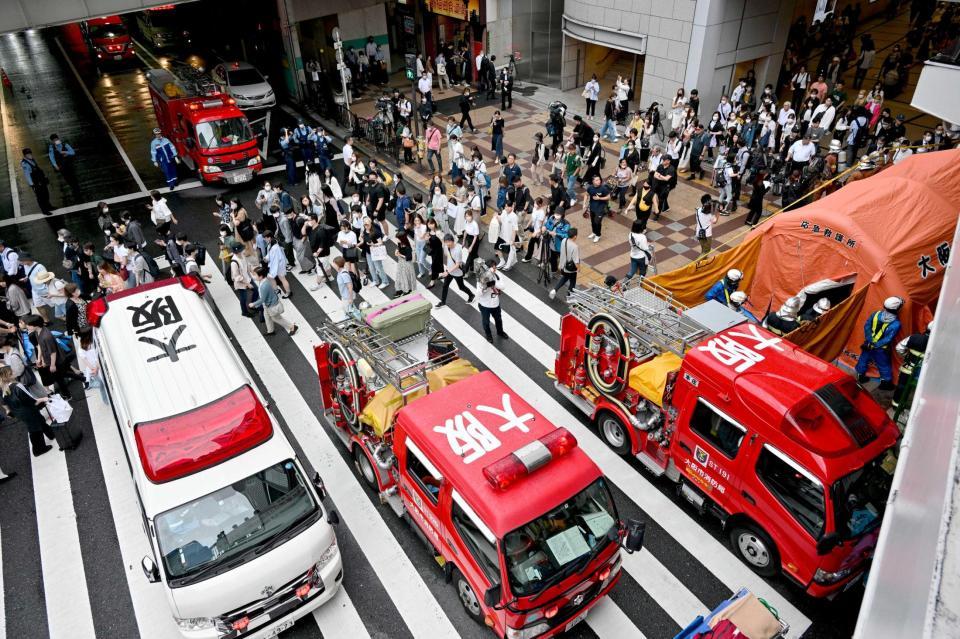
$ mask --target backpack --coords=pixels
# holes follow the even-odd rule
[[[355,272],[351,270],[347,270],[347,272],[350,277],[353,290],[354,294],[358,294],[362,287],[361,281],[359,275]]]
[[[205,265],[207,256],[207,252],[205,246],[198,244],[195,245],[196,251],[196,261],[197,265],[201,267]]]
[[[146,264],[148,273],[155,279],[159,279],[161,273],[160,269],[155,260],[152,256],[145,252],[141,252],[140,255],[143,259]]]

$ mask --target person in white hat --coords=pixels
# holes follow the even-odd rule
[[[716,282],[708,291],[705,296],[705,300],[714,300],[729,307],[731,306],[731,294],[737,290],[743,277],[743,273],[738,269],[729,269],[724,278]]]
[[[817,319],[831,309],[831,303],[829,299],[824,297],[817,300],[815,304],[801,314],[800,319],[801,324],[812,321]]]
[[[800,307],[800,303],[798,299],[794,297],[787,298],[778,311],[768,313],[763,322],[763,327],[776,335],[783,336],[788,334],[800,327],[800,323],[796,317]]]
[[[48,271],[43,265],[35,261],[30,253],[22,252],[18,260],[23,266],[25,274],[24,278],[29,284],[33,304],[39,314],[46,324],[50,322],[50,308],[52,304],[49,297],[49,289],[48,282],[53,279],[53,274],[47,277]]]
[[[154,138],[151,142],[150,146],[151,162],[163,171],[167,186],[172,191],[177,185],[178,180],[177,171],[177,165],[180,161],[175,147],[170,140],[163,136],[161,129],[158,127],[153,129]]]
[[[890,350],[893,342],[900,330],[901,326],[898,316],[905,300],[894,295],[885,299],[882,309],[871,314],[867,319],[864,325],[864,334],[865,340],[861,346],[861,352],[856,365],[856,370],[859,382],[864,383],[868,381],[867,372],[871,363],[875,364],[880,376],[880,390],[894,390]]]
[[[747,301],[747,295],[742,291],[736,291],[730,295],[730,308],[746,317],[749,321],[756,324],[760,323],[755,315],[744,306]]]

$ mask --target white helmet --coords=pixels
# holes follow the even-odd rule
[[[788,319],[795,319],[799,310],[800,306],[799,300],[795,297],[791,297],[786,299],[778,313],[779,316]]]
[[[895,312],[899,311],[903,304],[904,300],[897,296],[891,296],[885,300],[883,305],[884,309],[891,312]]]
[[[733,282],[736,282],[741,280],[743,276],[742,270],[734,269],[729,269],[726,274],[726,278]]]
[[[821,315],[825,313],[830,310],[831,306],[831,301],[827,298],[820,298],[814,305],[813,309],[817,314]]]
[[[742,291],[736,291],[730,294],[730,301],[738,305],[741,305],[747,301],[747,295]]]

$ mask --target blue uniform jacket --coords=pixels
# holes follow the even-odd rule
[[[864,330],[865,342],[876,348],[885,348],[891,343],[899,332],[901,327],[900,321],[892,314],[885,311],[877,311],[868,318],[864,325]],[[879,339],[873,339],[878,332],[880,335]],[[874,320],[876,320],[876,325],[874,328]],[[886,324],[885,328],[882,327]]]
[[[720,280],[713,285],[708,291],[705,296],[705,300],[715,300],[726,306],[729,306],[729,295],[735,291],[726,289],[726,285],[724,280]]]

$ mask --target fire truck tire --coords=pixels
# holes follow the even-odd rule
[[[367,455],[362,449],[362,445],[355,445],[353,451],[353,455],[356,467],[365,483],[373,489],[378,490],[379,488],[376,471]]]
[[[612,411],[604,410],[597,415],[596,420],[597,428],[600,435],[603,440],[613,451],[619,455],[625,455],[629,453],[631,449],[631,440],[627,428],[620,419]]]
[[[738,556],[757,574],[764,577],[772,577],[780,573],[780,558],[775,544],[761,528],[747,521],[737,523],[731,527],[729,535],[730,542]]]
[[[628,372],[628,364],[630,356],[630,346],[626,338],[626,331],[618,320],[606,313],[597,313],[590,320],[587,327],[588,331],[584,351],[584,363],[590,383],[602,393],[610,397],[617,397],[624,389],[625,385],[624,381]],[[590,352],[593,336],[599,327],[603,328],[605,332],[617,341],[617,345],[621,356],[617,364],[616,377],[611,383],[602,379],[597,368],[597,361],[590,357]]]
[[[484,617],[480,600],[470,584],[459,570],[454,569],[452,578],[452,582],[456,590],[457,596],[469,617],[478,624],[483,624]]]

